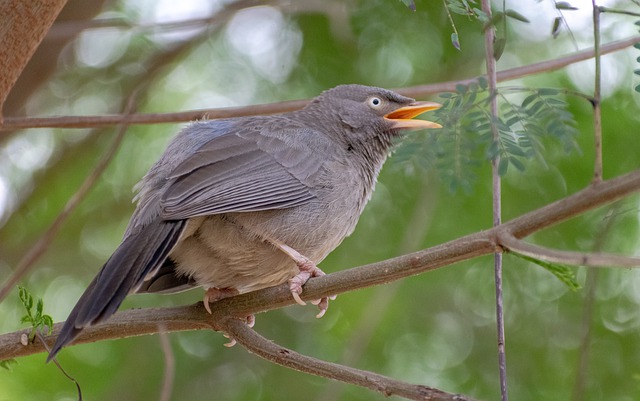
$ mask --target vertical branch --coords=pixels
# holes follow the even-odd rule
[[[593,14],[594,44],[595,78],[593,102],[594,126],[594,145],[595,151],[594,172],[593,183],[598,183],[602,181],[603,177],[602,150],[602,131],[601,108],[601,62],[600,39],[600,8],[596,5],[596,0],[592,0]]]
[[[506,360],[502,281],[502,254],[497,252],[494,255],[494,275],[496,295],[496,315],[497,337],[499,370],[501,401],[508,401],[507,387]],[[484,31],[485,43],[487,77],[490,96],[491,126],[493,141],[499,141],[499,135],[495,121],[498,115],[496,61],[494,55],[495,29],[492,24]],[[493,227],[497,226],[501,224],[501,184],[499,172],[500,158],[498,154],[492,161],[492,193]],[[482,0],[482,11],[486,14],[488,19],[491,20],[491,7],[490,0]]]
[[[161,392],[159,400],[162,401],[170,401],[172,392],[175,375],[175,359],[169,340],[167,329],[164,323],[160,323],[158,326],[158,330],[161,348],[164,356],[165,368]]]
[[[590,349],[592,338],[592,330],[594,309],[597,285],[599,274],[599,269],[588,268],[586,277],[584,301],[581,326],[581,343],[579,349],[576,377],[573,390],[572,397],[572,401],[579,401],[584,399],[587,385]],[[604,249],[606,241],[609,237],[620,208],[620,203],[616,203],[607,215],[603,219],[592,248],[592,252],[600,252]]]

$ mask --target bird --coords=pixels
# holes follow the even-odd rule
[[[52,359],[87,327],[105,321],[116,312],[129,293],[174,293],[196,287],[205,288],[204,307],[210,312],[209,302],[288,282],[293,299],[304,305],[300,295],[307,280],[325,274],[316,266],[352,232],[375,187],[379,172],[398,138],[410,130],[442,127],[438,123],[413,118],[442,105],[434,102],[419,101],[382,88],[349,84],[327,89],[301,109],[280,114],[197,121],[187,126],[171,141],[162,155],[135,187],[137,204],[120,244],[82,294],[66,320],[47,359]],[[328,307],[328,298],[315,301],[323,316]]]

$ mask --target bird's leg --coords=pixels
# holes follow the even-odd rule
[[[299,270],[299,272],[293,278],[289,279],[289,286],[293,297],[298,304],[303,305],[307,304],[299,297],[302,292],[302,286],[307,282],[309,278],[324,276],[325,274],[322,270],[317,267],[315,263],[292,248],[284,244],[275,241],[271,241],[274,245],[285,253],[294,260]],[[313,304],[318,306],[320,312],[315,316],[319,318],[325,314],[328,307],[329,298],[325,297],[321,299],[312,301]]]

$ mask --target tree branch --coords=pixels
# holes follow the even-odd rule
[[[416,385],[392,379],[374,372],[365,371],[321,360],[303,355],[289,349],[280,346],[264,338],[239,319],[227,318],[219,322],[219,327],[227,333],[250,352],[279,365],[303,372],[364,387],[380,393],[387,397],[394,395],[413,400],[432,401],[473,401],[469,398],[461,395],[447,393],[438,389],[422,385]]]
[[[457,262],[492,253],[499,248],[499,237],[505,233],[520,238],[589,210],[614,201],[640,190],[640,169],[589,187],[572,195],[521,216],[494,228],[465,236],[430,248],[383,261],[335,272],[322,277],[310,279],[304,287],[302,300],[311,300],[386,283],[440,268]],[[242,317],[295,304],[287,284],[281,285],[224,299],[212,304],[212,315],[205,313],[202,303],[182,307],[164,308],[134,309],[118,312],[105,323],[85,328],[74,344],[158,333],[158,323],[163,323],[167,332],[209,329],[216,329],[215,323],[231,316]],[[20,338],[28,329],[0,335],[0,360],[35,354],[45,350],[41,344],[21,345]],[[63,323],[57,323],[52,334],[44,337],[48,344],[52,344]]]
[[[498,239],[501,246],[508,250],[540,260],[548,262],[580,266],[595,267],[622,267],[627,268],[636,267],[640,267],[640,258],[602,253],[586,253],[556,250],[528,243],[515,237],[507,232],[499,234]]]
[[[0,3],[0,19],[3,25],[0,31],[0,80],[0,126],[2,126],[2,108],[9,93],[28,62],[66,2],[66,0],[59,0],[43,2],[36,2],[17,0],[11,0]]]
[[[202,119],[230,118],[234,117],[280,113],[299,109],[305,106],[309,100],[295,100],[275,103],[237,107],[193,110],[180,112],[168,113],[133,114],[130,118],[131,125],[141,124],[176,123]],[[114,125],[120,123],[124,117],[121,113],[114,115],[84,116],[30,117],[5,117],[4,125],[0,127],[0,135],[4,135],[8,131],[27,128],[88,128]],[[586,60],[594,57],[594,49],[588,49],[563,57],[497,72],[497,80],[501,82],[539,73],[556,70],[571,64]],[[477,81],[478,77],[466,79],[397,89],[400,94],[417,98],[448,91],[455,91],[456,85],[462,84],[466,85]],[[600,49],[602,55],[621,50],[640,42],[640,35],[607,44]]]

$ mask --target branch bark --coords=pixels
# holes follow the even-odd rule
[[[414,399],[429,400],[466,400],[463,396],[450,394],[425,386],[417,386],[401,382],[372,373],[324,362],[297,354],[271,343],[247,328],[245,324],[230,318],[236,317],[242,319],[249,315],[294,304],[287,283],[281,285],[221,300],[211,305],[212,315],[207,314],[202,303],[182,307],[166,308],[133,309],[117,313],[107,322],[85,329],[73,344],[152,334],[162,331],[170,332],[202,329],[226,331],[250,351],[279,364],[307,372],[373,389],[387,395],[396,394]],[[613,201],[640,190],[640,169],[628,174],[593,185],[577,193],[488,230],[465,236],[431,248],[384,261],[341,271],[309,280],[304,287],[303,300],[312,300],[357,289],[385,283],[432,270],[460,261],[502,250],[500,238],[507,236],[519,238],[586,211]],[[0,360],[29,355],[46,351],[41,342],[22,344],[30,328],[0,336]],[[53,334],[45,337],[43,341],[51,347],[63,323],[54,324]]]
[[[41,2],[15,0],[3,1],[0,10],[0,20],[3,24],[0,28],[0,71],[3,71],[0,75],[0,127],[2,124],[2,115],[1,111],[9,92],[18,79],[24,68],[65,4],[67,0],[60,0]]]
[[[498,239],[502,247],[511,251],[543,261],[555,263],[593,267],[621,267],[625,268],[640,267],[640,258],[601,253],[586,253],[556,250],[528,243],[513,236],[507,233],[501,233]]]
[[[499,226],[450,241],[427,249],[379,262],[336,272],[322,277],[310,279],[304,287],[302,300],[311,300],[386,283],[433,270],[461,261],[492,253],[501,248],[500,235],[509,235],[520,238],[587,211],[614,201],[640,190],[640,169],[629,173],[588,187],[572,195],[521,216]],[[134,309],[118,312],[107,322],[85,329],[74,343],[76,344],[157,333],[161,322],[167,332],[209,329],[219,329],[215,324],[229,317],[242,317],[295,304],[287,284],[273,287],[221,300],[211,305],[212,315],[205,313],[202,303],[186,306],[171,308]],[[21,330],[16,332],[0,335],[0,360],[29,355],[46,351],[41,344],[21,345],[21,336],[29,330]],[[47,343],[52,345],[62,324],[57,323],[52,334],[44,337]]]
[[[422,385],[416,385],[392,379],[374,372],[365,371],[321,360],[303,355],[289,349],[280,346],[264,338],[239,319],[228,318],[220,322],[220,327],[250,352],[255,354],[271,362],[299,371],[364,387],[380,393],[387,397],[392,395],[399,396],[412,400],[431,401],[472,401],[472,399],[462,395],[448,393],[438,389]]]
[[[130,116],[130,125],[141,124],[176,123],[202,119],[230,118],[235,117],[280,113],[299,109],[305,106],[309,100],[294,100],[275,103],[226,108],[193,110],[180,112],[166,113],[134,114]],[[5,117],[4,125],[0,127],[0,135],[5,135],[8,131],[27,128],[90,128],[114,125],[120,123],[124,117],[121,113],[113,115],[85,116],[29,117]],[[539,73],[556,70],[571,64],[589,59],[594,57],[594,49],[587,49],[567,56],[497,72],[497,80],[501,82]],[[403,95],[419,98],[447,91],[455,91],[456,85],[462,84],[467,85],[473,82],[477,82],[478,77],[466,79],[397,89]],[[610,43],[601,47],[600,51],[602,55],[621,50],[640,42],[640,35]]]

